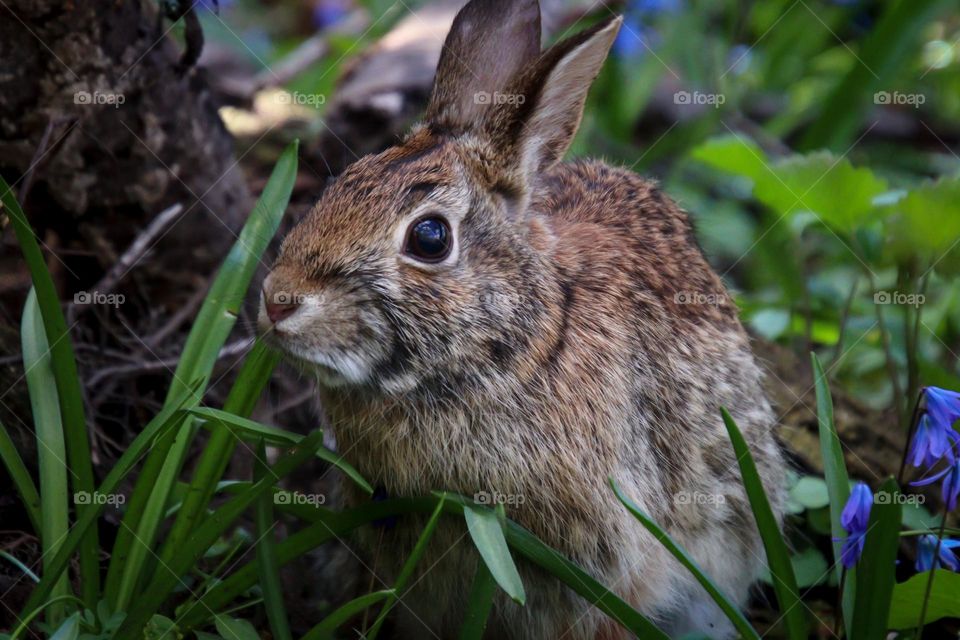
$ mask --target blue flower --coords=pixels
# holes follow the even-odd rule
[[[926,534],[919,537],[917,555],[915,567],[919,573],[943,566],[953,571],[960,571],[960,560],[952,549],[960,547],[960,540],[943,539],[940,543],[938,556],[935,560],[934,555],[937,551],[937,536],[930,534]]]
[[[841,561],[844,567],[848,569],[852,568],[859,559],[863,551],[873,500],[873,496],[868,486],[859,481],[852,490],[849,498],[841,514],[841,524],[849,535],[844,541],[841,551]]]
[[[960,440],[960,435],[952,426],[960,417],[960,394],[936,387],[927,387],[924,391],[925,411],[920,419],[910,445],[908,458],[913,466],[918,467],[923,466],[930,467],[943,460],[953,463],[956,458],[953,446]]]
[[[951,465],[934,475],[922,480],[911,482],[911,486],[924,486],[932,484],[938,480],[943,479],[942,490],[942,498],[947,507],[948,511],[952,511],[957,508],[958,499],[960,496],[960,460],[955,460]]]

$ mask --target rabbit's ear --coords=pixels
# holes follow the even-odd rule
[[[538,0],[471,0],[457,15],[443,45],[431,96],[426,113],[426,121],[438,128],[455,131],[471,130],[482,121],[492,102],[495,94],[502,91],[523,68],[532,65],[540,54],[540,10]]]
[[[568,149],[579,126],[588,90],[598,74],[622,24],[622,18],[618,16],[558,43],[543,53],[533,68],[528,70],[515,80],[507,94],[505,104],[497,105],[497,112],[488,122],[491,141],[502,153],[504,157],[522,165],[510,167],[527,175],[547,169],[561,159]],[[510,96],[516,97],[511,104]]]

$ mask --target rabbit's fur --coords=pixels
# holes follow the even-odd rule
[[[484,492],[506,501],[507,514],[594,576],[673,635],[699,630],[718,638],[733,635],[729,624],[695,580],[620,504],[607,484],[610,477],[688,551],[733,601],[742,603],[765,558],[719,409],[726,406],[745,434],[776,513],[781,513],[783,463],[771,432],[775,419],[762,390],[761,373],[725,288],[698,248],[686,215],[653,184],[626,170],[591,161],[559,163],[577,128],[587,92],[619,28],[619,19],[605,22],[540,53],[539,9],[535,0],[473,0],[461,11],[445,44],[426,117],[400,145],[356,162],[328,188],[313,211],[285,240],[277,264],[264,283],[264,300],[293,297],[300,306],[274,325],[261,307],[261,323],[280,347],[317,377],[341,452],[366,478],[392,496],[416,496],[441,488],[472,496]],[[397,610],[404,637],[455,637],[461,624],[477,557],[462,523],[445,517]],[[487,628],[490,638],[622,638],[626,633],[553,577],[518,558],[527,596],[525,607],[499,596]],[[425,520],[401,519],[397,526],[365,533],[366,561],[387,588],[412,547]],[[450,257],[428,265],[403,252],[410,223],[433,211],[449,221],[455,243]],[[348,486],[354,501],[367,499]]]

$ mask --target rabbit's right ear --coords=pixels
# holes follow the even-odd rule
[[[540,10],[538,0],[471,0],[457,15],[445,40],[426,113],[427,122],[441,129],[459,132],[468,130],[477,125],[488,111],[496,93],[504,89],[521,70],[535,61],[540,53]]]

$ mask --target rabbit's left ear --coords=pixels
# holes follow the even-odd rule
[[[488,137],[511,170],[519,170],[527,176],[546,169],[561,160],[572,142],[580,123],[588,90],[598,74],[622,24],[622,17],[615,17],[555,45],[543,53],[532,67],[517,77],[487,122]]]

